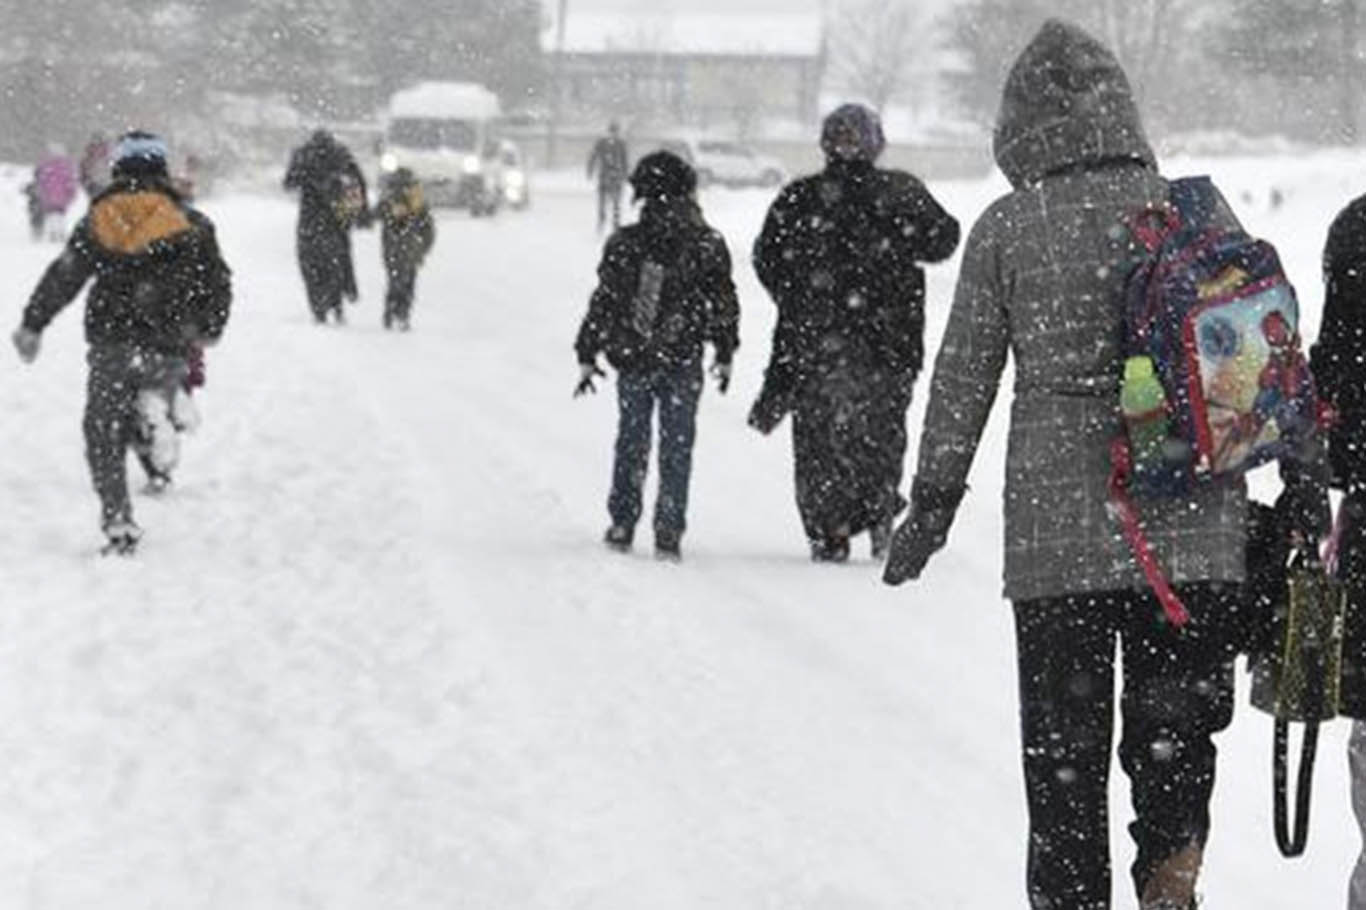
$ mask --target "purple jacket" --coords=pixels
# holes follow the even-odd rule
[[[77,168],[73,160],[64,156],[51,156],[40,162],[36,167],[34,180],[36,184],[39,204],[43,212],[64,212],[76,197],[78,186]]]

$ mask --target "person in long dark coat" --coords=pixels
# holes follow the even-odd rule
[[[1119,757],[1132,789],[1133,886],[1142,910],[1188,910],[1195,906],[1195,888],[1209,831],[1216,751],[1211,737],[1232,722],[1235,656],[1247,638],[1250,617],[1241,597],[1247,539],[1246,483],[1239,477],[1202,487],[1190,497],[1145,501],[1142,520],[1155,557],[1192,616],[1182,629],[1167,622],[1109,507],[1110,445],[1123,429],[1119,406],[1124,266],[1131,254],[1121,219],[1168,200],[1168,183],[1157,170],[1126,76],[1111,52],[1077,27],[1052,19],[1018,56],[1007,78],[994,135],[994,157],[1014,189],[984,211],[969,233],[946,331],[935,362],[908,517],[895,533],[883,578],[891,585],[919,577],[931,555],[944,546],[1009,356],[1016,369],[1005,470],[1004,594],[1014,606],[1023,764],[1029,817],[1027,889],[1033,910],[1102,910],[1111,906],[1108,788],[1112,746],[1116,643],[1123,655]],[[1295,529],[1309,537],[1324,532],[1327,494],[1307,470],[1283,466]],[[1238,223],[1222,199],[1215,219],[1232,230]]]
[[[88,213],[73,230],[62,254],[49,266],[32,295],[12,339],[22,359],[30,362],[39,354],[41,333],[93,277],[94,284],[86,300],[85,325],[89,368],[84,428],[87,461],[101,505],[101,524],[110,552],[132,553],[142,533],[133,520],[125,463],[128,448],[134,449],[152,474],[170,468],[156,461],[169,439],[158,439],[141,400],[148,391],[165,400],[190,377],[194,350],[219,338],[227,322],[231,300],[230,271],[220,255],[212,223],[177,196],[166,170],[166,143],[152,134],[136,131],[123,136],[116,149],[112,183],[93,199]]]
[[[349,232],[353,226],[368,226],[369,208],[364,177],[349,150],[326,131],[318,130],[308,141],[293,152],[284,180],[284,188],[300,190],[300,206],[297,227],[297,254],[312,314],[318,323],[324,323],[330,315],[339,323],[344,321],[343,300],[355,301],[358,297]]]
[[[1325,301],[1319,336],[1311,350],[1310,363],[1319,395],[1333,405],[1337,418],[1329,432],[1329,460],[1333,485],[1346,493],[1342,504],[1344,528],[1339,547],[1338,570],[1347,583],[1350,601],[1344,640],[1341,712],[1355,719],[1349,744],[1352,802],[1363,836],[1363,849],[1350,884],[1349,910],[1366,910],[1366,194],[1352,201],[1336,217],[1329,231],[1323,255]]]
[[[959,226],[914,175],[874,166],[885,142],[876,114],[860,105],[845,105],[825,119],[821,143],[828,162],[823,171],[788,184],[773,203],[752,254],[756,273],[779,309],[771,356],[760,395],[750,414],[751,425],[770,433],[789,411],[793,416],[796,501],[814,560],[839,562],[848,558],[850,536],[869,530],[876,558],[883,554],[893,518],[906,504],[898,493],[907,441],[905,417],[923,358],[925,282],[920,263],[942,261],[952,254],[959,240]]]

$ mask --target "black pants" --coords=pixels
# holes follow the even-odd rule
[[[617,181],[612,182],[600,182],[598,188],[598,227],[600,231],[605,226],[609,208],[611,213],[611,222],[613,229],[620,226],[621,203],[624,183]]]
[[[797,506],[809,541],[818,544],[864,531],[889,522],[906,504],[899,492],[907,444],[906,413],[910,405],[914,374],[891,374],[883,370],[842,368],[806,385],[799,393],[793,413],[794,480]]]
[[[1234,682],[1233,665],[1245,610],[1234,586],[1189,585],[1178,590],[1193,619],[1179,632],[1162,620],[1160,607],[1149,592],[1119,591],[1015,602],[1023,756],[1030,824],[1027,871],[1030,906],[1036,910],[1109,910],[1111,885],[1107,793],[1112,738],[1115,640],[1119,639],[1123,660],[1119,761],[1130,782],[1135,821],[1128,827],[1138,849],[1131,872],[1138,895],[1160,863],[1194,843],[1203,847],[1210,827],[1208,806],[1214,782],[1216,750],[1210,736],[1232,722]]]
[[[384,327],[388,327],[396,321],[405,327],[409,323],[414,295],[417,270],[413,264],[395,261],[386,264],[388,283],[383,320]]]
[[[133,520],[127,479],[126,456],[131,447],[147,465],[142,448],[151,443],[138,413],[138,395],[145,389],[171,389],[182,382],[188,371],[186,359],[119,345],[91,345],[86,356],[89,368],[86,407],[83,422],[87,459],[93,484],[100,501],[102,528],[116,522]]]
[[[297,253],[311,313],[317,322],[325,322],[330,313],[338,322],[343,320],[342,300],[356,300],[358,296],[349,233],[343,228],[333,225],[320,225],[302,221],[299,227]]]
[[[685,529],[697,411],[703,383],[702,367],[699,360],[683,365],[657,369],[621,371],[618,376],[619,421],[608,510],[614,525],[633,528],[642,514],[642,495],[650,456],[653,416],[657,408],[659,429],[659,485],[654,517],[654,531],[681,534]]]

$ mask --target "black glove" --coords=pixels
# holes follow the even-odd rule
[[[1316,552],[1318,543],[1331,532],[1332,515],[1326,486],[1307,479],[1301,479],[1287,484],[1276,500],[1275,510],[1283,531],[1296,540],[1297,544]]]
[[[594,382],[595,378],[605,377],[605,373],[594,363],[580,364],[580,380],[574,390],[573,397],[579,397],[587,393],[596,393]]]
[[[725,394],[728,390],[732,374],[732,367],[730,362],[725,362],[717,361],[710,369],[711,374],[716,378],[718,389],[721,394]]]
[[[943,488],[916,478],[912,485],[910,516],[894,533],[883,574],[884,583],[894,586],[919,577],[930,557],[944,546],[958,505],[967,488]]]

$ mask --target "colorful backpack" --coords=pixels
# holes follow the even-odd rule
[[[1188,497],[1199,486],[1232,477],[1291,453],[1316,431],[1320,412],[1312,378],[1299,341],[1297,300],[1273,246],[1236,229],[1214,223],[1223,200],[1207,176],[1172,180],[1166,204],[1136,212],[1124,225],[1141,253],[1129,269],[1124,288],[1123,356],[1150,359],[1165,396],[1165,442],[1140,454],[1131,449],[1128,432],[1112,445],[1111,493],[1132,550],[1175,625],[1184,624],[1186,615],[1149,551],[1130,498]]]

